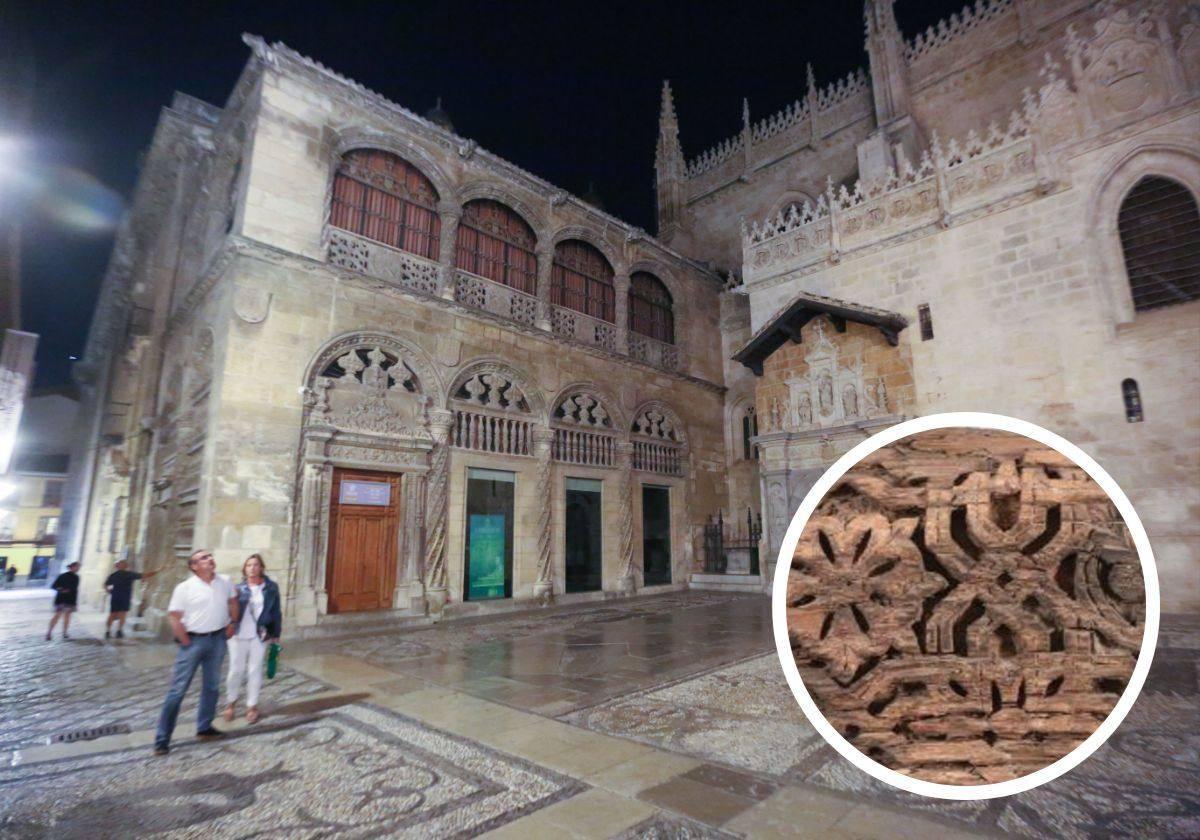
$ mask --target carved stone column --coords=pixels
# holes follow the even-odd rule
[[[630,280],[630,275],[628,271],[622,271],[614,276],[615,304],[615,325],[616,347],[617,352],[623,355],[627,355],[629,351],[629,322],[628,307]]]
[[[411,613],[424,614],[425,610],[424,596],[425,592],[423,577],[421,550],[421,539],[424,527],[425,478],[421,474],[411,473],[404,475],[402,482],[405,509],[403,522],[405,533],[403,542],[404,550],[402,560],[403,574],[397,576],[397,588],[395,602],[399,605],[402,587],[407,588],[407,607]]]
[[[537,286],[536,291],[539,302],[535,326],[541,330],[552,331],[551,310],[551,280],[553,264],[554,248],[539,248],[537,252]]]
[[[618,590],[623,594],[631,595],[635,593],[638,585],[637,570],[634,558],[633,531],[633,476],[632,463],[633,443],[626,441],[618,441],[615,445],[616,464],[619,471],[619,490],[618,505],[621,517],[619,533],[619,555],[621,571],[618,583]]]
[[[534,596],[545,603],[553,597],[553,576],[552,549],[553,530],[552,475],[552,443],[554,436],[553,430],[546,428],[533,428],[532,433],[533,447],[537,462],[537,476],[538,498],[541,504],[538,523],[537,564],[537,576],[534,586]]]
[[[440,216],[441,226],[439,244],[440,281],[439,296],[452,301],[455,297],[454,278],[455,252],[458,226],[462,215],[460,208],[441,211]]]
[[[431,615],[440,616],[447,601],[447,570],[446,566],[449,468],[449,434],[455,417],[451,411],[443,409],[432,409],[431,414],[431,431],[434,441],[434,447],[431,454],[431,468],[428,474],[426,512],[427,534],[425,558],[426,590],[428,608]]]

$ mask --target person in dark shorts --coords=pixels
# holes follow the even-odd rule
[[[115,569],[105,581],[105,589],[111,595],[110,612],[106,621],[105,639],[111,638],[111,627],[114,622],[118,622],[115,638],[123,638],[123,631],[127,615],[130,608],[134,583],[138,580],[152,577],[156,573],[152,571],[145,573],[130,571],[126,560],[118,560],[115,565]]]
[[[80,581],[78,574],[80,562],[74,562],[68,565],[68,571],[59,575],[52,584],[52,588],[56,593],[54,601],[54,613],[45,637],[47,641],[51,640],[53,629],[61,616],[63,619],[62,639],[69,639],[68,631],[71,615],[77,608],[78,592]]]

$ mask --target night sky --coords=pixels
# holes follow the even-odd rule
[[[653,161],[661,80],[673,82],[684,152],[688,159],[740,130],[742,97],[748,97],[754,122],[804,95],[805,63],[811,61],[821,86],[867,63],[860,2],[693,3],[443,2],[351,3],[29,4],[23,17],[36,62],[35,109],[27,143],[28,169],[41,174],[46,193],[26,206],[23,248],[23,328],[41,334],[36,386],[54,386],[69,381],[69,356],[81,354],[112,241],[111,224],[132,192],[140,157],[150,141],[158,115],[175,89],[222,106],[249,54],[240,34],[247,31],[283,43],[421,114],[440,96],[459,134],[578,195],[593,182],[609,213],[654,232]],[[899,0],[896,15],[908,37],[961,7],[963,0]],[[56,208],[57,192],[82,193],[93,217],[85,224]]]

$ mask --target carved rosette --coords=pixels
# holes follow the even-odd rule
[[[427,586],[430,592],[431,606],[437,599],[440,592],[442,605],[447,584],[446,554],[448,482],[449,478],[449,436],[454,418],[453,412],[442,409],[433,409],[430,413],[430,423],[434,444],[431,455],[431,468],[428,476],[427,515],[427,533],[425,565]]]
[[[827,494],[807,524],[793,556],[787,591],[788,632],[803,681],[830,723],[863,752],[888,767],[924,780],[949,784],[990,783],[1023,776],[1057,761],[1090,736],[1109,714],[1128,683],[1141,646],[1146,612],[1142,568],[1124,525],[1103,489],[1064,455],[1019,435],[964,429],[924,432],[878,450],[850,470]]]
[[[537,576],[534,588],[535,596],[546,599],[551,596],[553,589],[553,572],[551,552],[553,538],[552,529],[552,506],[549,502],[552,495],[552,443],[555,435],[552,430],[539,427],[532,430],[534,451],[537,461],[537,475],[538,497],[544,501],[539,512],[537,555]]]

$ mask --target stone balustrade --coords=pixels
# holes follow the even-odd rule
[[[612,467],[614,463],[616,437],[613,435],[581,430],[555,428],[551,455],[556,461],[587,466]]]
[[[438,263],[337,228],[329,227],[327,231],[329,264],[383,280],[405,289],[438,298],[441,288],[442,266]],[[550,328],[554,335],[611,353],[619,353],[668,371],[679,371],[681,356],[677,347],[633,334],[628,335],[629,353],[623,354],[625,328],[565,307],[550,305],[549,310]],[[535,296],[461,269],[455,269],[451,277],[451,291],[456,302],[529,327],[538,326],[541,301]]]
[[[459,269],[455,274],[454,298],[457,302],[529,326],[534,326],[537,319],[538,299],[511,287]]]
[[[438,293],[440,266],[434,262],[337,228],[330,228],[328,259],[330,264],[368,275],[410,290],[432,295]]]
[[[675,371],[680,367],[679,347],[636,333],[630,332],[628,336],[629,355],[633,358],[659,368],[666,370]]]
[[[550,318],[552,331],[556,334],[612,352],[617,351],[617,329],[614,324],[565,307],[552,305]]]

